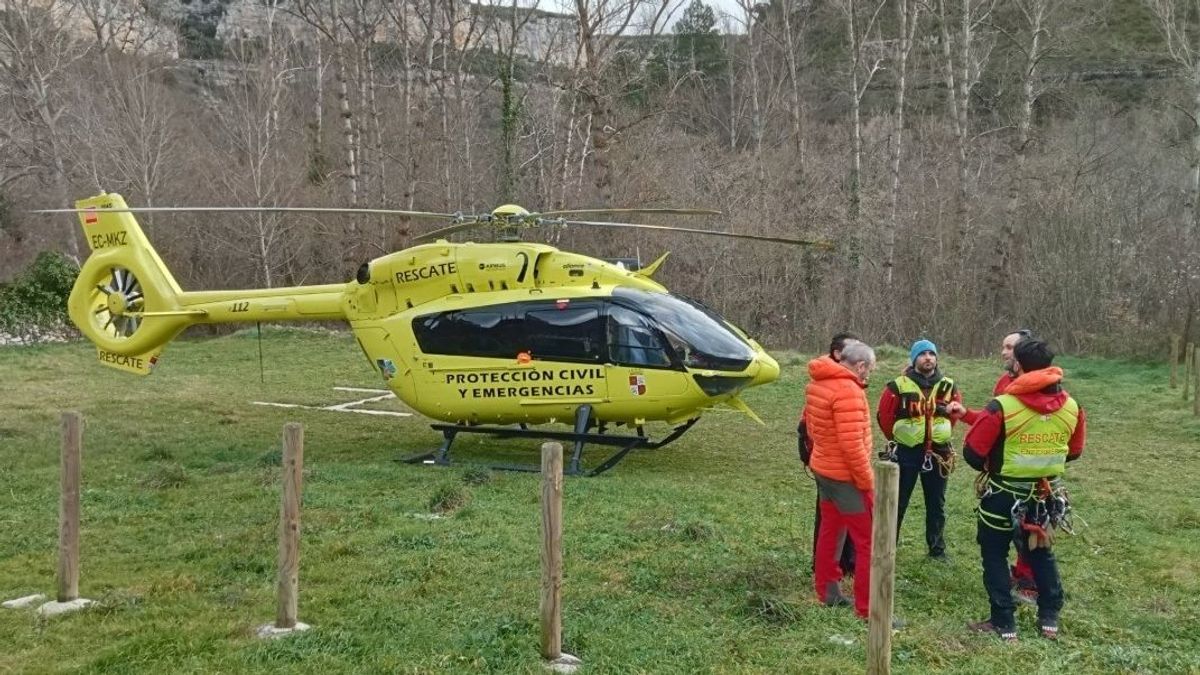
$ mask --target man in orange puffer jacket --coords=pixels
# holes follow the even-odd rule
[[[841,574],[836,557],[839,531],[845,528],[856,550],[854,589],[856,614],[864,618],[868,616],[874,476],[871,464],[872,440],[870,412],[865,390],[868,379],[876,364],[875,354],[867,344],[858,342],[845,345],[839,363],[824,355],[808,363],[811,380],[806,389],[805,419],[813,444],[810,467],[816,479],[821,513],[821,523],[815,554],[814,587],[820,601],[828,605],[849,604],[840,591]]]

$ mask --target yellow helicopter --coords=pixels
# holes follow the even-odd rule
[[[741,330],[700,304],[672,294],[652,277],[667,255],[639,270],[532,242],[453,243],[443,237],[474,227],[493,227],[508,233],[525,226],[558,225],[659,229],[826,247],[828,243],[663,226],[564,219],[585,214],[658,212],[717,214],[713,211],[672,209],[615,209],[534,213],[510,204],[480,216],[387,210],[292,208],[129,208],[119,194],[105,193],[76,202],[76,208],[39,211],[77,213],[91,251],[68,298],[69,316],[95,347],[101,364],[142,376],[151,372],[167,343],[190,325],[234,322],[342,320],[348,322],[367,360],[397,397],[413,409],[444,424],[433,424],[445,437],[439,450],[414,456],[407,461],[448,464],[450,444],[461,432],[559,439],[575,443],[567,473],[582,474],[581,452],[586,442],[620,448],[589,474],[607,471],[633,448],[658,448],[676,439],[696,422],[703,410],[724,403],[759,420],[738,396],[744,389],[776,380],[778,363]],[[244,211],[384,212],[409,217],[445,219],[450,225],[415,238],[417,245],[366,262],[347,283],[250,290],[182,291],[136,221],[135,211]],[[649,421],[665,421],[675,429],[660,441],[649,440],[642,427]],[[573,430],[531,429],[529,425],[573,421]],[[620,435],[608,433],[616,425],[636,431]]]

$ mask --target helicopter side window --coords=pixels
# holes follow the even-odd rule
[[[601,361],[603,342],[603,326],[599,309],[593,306],[563,308],[529,309],[525,315],[525,335],[529,350],[534,359],[597,362]]]
[[[672,366],[669,353],[659,334],[647,317],[626,308],[614,305],[609,307],[608,316],[608,329],[609,351],[612,360],[619,365],[668,368]]]
[[[502,358],[512,358],[521,348],[517,323],[514,317],[499,308],[483,308],[471,310],[445,312],[416,318],[413,323],[414,331],[422,351],[427,353]]]

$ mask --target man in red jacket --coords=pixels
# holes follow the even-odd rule
[[[963,457],[972,467],[986,474],[986,487],[977,509],[977,540],[980,545],[985,586],[990,604],[990,618],[970,625],[975,630],[998,633],[1006,641],[1016,641],[1013,598],[1011,594],[1007,553],[1015,541],[1018,551],[1026,554],[1038,591],[1038,617],[1043,637],[1057,638],[1059,614],[1063,605],[1063,593],[1056,560],[1050,547],[1055,519],[1067,513],[1060,486],[1066,464],[1082,455],[1086,432],[1086,420],[1083,410],[1061,386],[1062,370],[1051,365],[1055,354],[1044,341],[1025,337],[1014,348],[1016,379],[979,414],[964,442]]]
[[[1033,337],[1032,330],[1021,328],[1004,336],[1001,347],[1001,355],[1003,366],[1003,372],[995,384],[992,392],[993,396],[1000,396],[1016,377],[1017,363],[1013,354],[1015,346],[1021,339]],[[1018,551],[1016,562],[1011,569],[1011,581],[1017,600],[1027,604],[1036,604],[1037,592],[1032,570],[1025,555]],[[973,425],[984,412],[968,410],[960,405],[956,406],[952,405],[947,409],[960,416],[968,425]]]
[[[865,393],[868,378],[876,363],[874,350],[860,342],[846,344],[841,354],[841,363],[823,356],[809,362],[810,381],[806,388],[805,420],[813,445],[810,467],[814,474],[820,499],[821,525],[817,541],[814,587],[820,601],[828,605],[843,604],[839,584],[842,576],[835,557],[839,531],[846,529],[856,549],[856,566],[854,582],[854,602],[856,613],[864,619],[868,616],[874,476],[872,465],[872,436],[869,409]]]
[[[1003,371],[995,384],[992,393],[993,397],[1003,394],[1008,385],[1015,379],[1017,365],[1013,353],[1016,345],[1021,339],[1034,337],[1031,330],[1022,328],[1004,336],[1001,347],[1001,355],[1003,367]],[[973,425],[983,411],[973,411],[957,405],[956,412],[968,425]]]
[[[886,385],[878,403],[877,420],[883,435],[892,443],[894,460],[899,467],[899,497],[897,517],[897,540],[916,484],[920,480],[925,506],[925,533],[929,558],[944,562],[948,561],[944,539],[945,511],[945,498],[949,473],[952,468],[952,448],[950,444],[954,423],[950,405],[961,401],[961,394],[954,380],[944,376],[938,366],[937,346],[930,340],[922,339],[915,342],[910,349],[910,364],[901,375]]]

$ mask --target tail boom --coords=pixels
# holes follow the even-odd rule
[[[163,348],[189,325],[240,322],[305,320],[343,320],[346,315],[343,304],[349,284],[336,284],[266,289],[183,292],[145,235],[132,213],[118,210],[128,208],[120,194],[103,194],[76,202],[85,237],[92,252],[82,266],[68,301],[69,316],[82,333],[96,345],[102,364],[143,375],[150,372]]]

